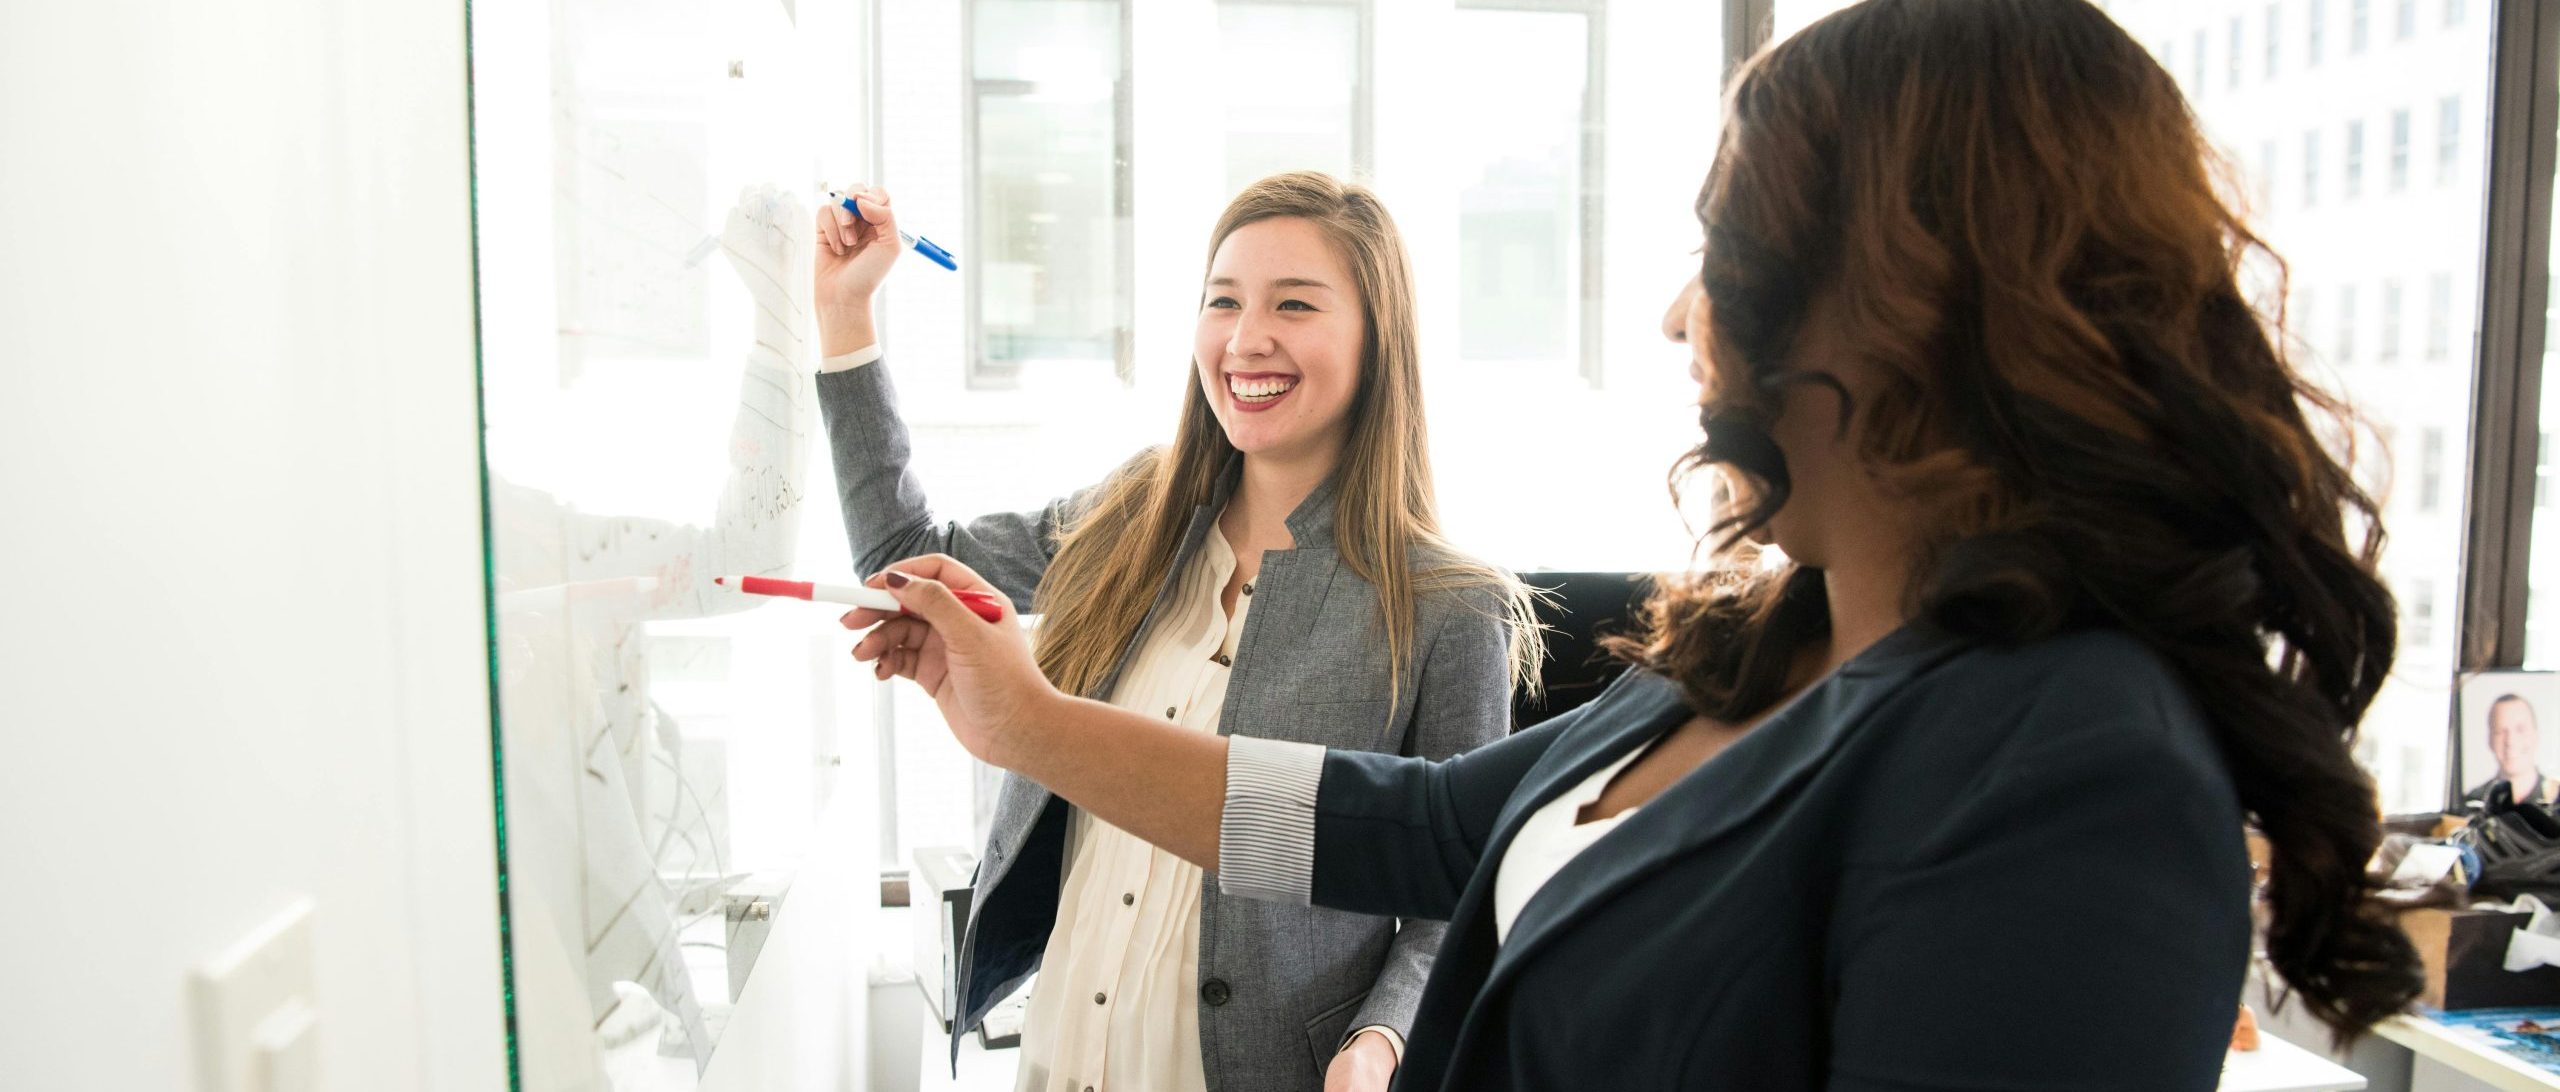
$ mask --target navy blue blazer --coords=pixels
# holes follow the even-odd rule
[[[1874,645],[1633,814],[1566,867],[1527,904],[1506,944],[1497,944],[1490,898],[1502,852],[1534,809],[1692,716],[1669,680],[1634,670],[1588,706],[1485,748],[1444,762],[1347,751],[1327,753],[1318,793],[1312,901],[1339,909],[1450,921],[1395,1087],[1406,1092],[1507,1089],[2208,1090],[2216,1087],[2250,952],[2250,874],[2237,795],[2204,719],[2166,663],[2124,634],[2093,631],[2005,649],[1969,645],[1913,626]]]

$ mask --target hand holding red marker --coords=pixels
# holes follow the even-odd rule
[[[842,604],[896,613],[903,608],[896,597],[885,591],[867,587],[825,584],[746,575],[715,577],[713,582],[725,588],[751,594]],[[1004,619],[1004,604],[1000,596],[985,591],[955,590],[951,593],[973,613],[991,624]]]

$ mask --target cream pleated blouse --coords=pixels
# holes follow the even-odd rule
[[[1204,1092],[1198,1027],[1197,992],[1202,868],[1071,808],[1059,910],[1025,1014],[1018,1092]],[[1252,600],[1248,585],[1230,617],[1220,597],[1238,562],[1223,534],[1213,530],[1113,693],[1113,704],[1207,733],[1217,732],[1233,656]]]

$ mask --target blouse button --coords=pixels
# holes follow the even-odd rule
[[[1106,994],[1102,992],[1097,992],[1094,996],[1093,1000],[1098,1005],[1106,1003]]]
[[[1250,582],[1245,582],[1241,587],[1241,594],[1248,596],[1254,595],[1254,585]]]
[[[1170,719],[1177,718],[1177,709],[1174,707],[1168,707],[1164,714]]]
[[[1212,660],[1220,666],[1225,667],[1232,665],[1232,657],[1222,653],[1213,656]]]
[[[1123,898],[1123,905],[1134,905],[1134,893],[1124,893]]]

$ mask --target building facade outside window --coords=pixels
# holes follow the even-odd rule
[[[2450,274],[2438,273],[2431,275],[2429,283],[2429,299],[2425,354],[2429,362],[2440,362],[2446,360],[2449,354],[2452,317],[2452,278]]]
[[[2455,178],[2462,142],[2461,96],[2450,95],[2439,99],[2438,119],[2436,181],[2439,186],[2450,184]]]
[[[2401,283],[2397,278],[2385,278],[2382,283],[2380,325],[2377,338],[2376,358],[2379,363],[2395,362],[2399,356],[2403,295]]]
[[[2408,187],[2411,132],[2411,111],[2400,108],[2392,113],[2388,188],[2394,193],[2400,193]]]
[[[2281,4],[2270,4],[2265,8],[2263,33],[2264,75],[2271,80],[2278,75],[2281,49]]]
[[[2346,198],[2352,200],[2361,196],[2362,190],[2364,155],[2364,123],[2361,119],[2347,122],[2345,135],[2343,177],[2343,193]]]
[[[2243,32],[2243,18],[2237,14],[2230,18],[2228,25],[2228,47],[2226,61],[2226,84],[2230,89],[2240,88],[2244,67]]]
[[[2403,650],[2359,737],[2359,758],[2374,772],[2386,811],[2414,811],[2442,805],[2447,775],[2445,736],[2455,651],[2440,613],[2461,581],[2472,370],[2374,366],[2404,356],[2409,308],[2424,302],[2422,348],[2427,360],[2468,361],[2473,305],[2449,271],[2479,267],[2484,206],[2473,172],[2458,170],[2465,150],[2481,148],[2482,111],[2459,109],[2462,100],[2484,93],[2491,59],[2488,19],[2418,36],[2412,7],[2388,0],[2392,49],[2370,50],[2373,0],[2344,0],[2344,49],[2324,57],[2323,16],[2341,0],[2306,0],[2300,9],[2305,61],[2248,93],[2194,104],[2209,137],[2236,163],[2259,160],[2229,153],[2300,132],[2302,200],[2271,204],[2251,225],[2286,261],[2302,306],[2287,317],[2306,373],[2343,396],[2373,431],[2357,446],[2356,471],[2383,502],[2389,541],[2379,568],[2403,606]],[[2181,40],[2202,26],[2221,30],[2233,14],[2264,12],[2263,0],[2122,0],[2109,10],[2142,41]],[[2436,186],[2410,185],[2420,115],[2435,123]],[[2383,172],[2366,186],[2367,121],[2376,122]],[[2319,158],[2327,150],[2342,171],[2330,194],[2320,194]],[[2325,149],[2321,132],[2334,133],[2339,144]],[[2404,489],[2391,487],[2393,461]]]
[[[2307,207],[2317,203],[2320,177],[2321,133],[2315,129],[2304,132],[2302,140],[2302,204]]]

